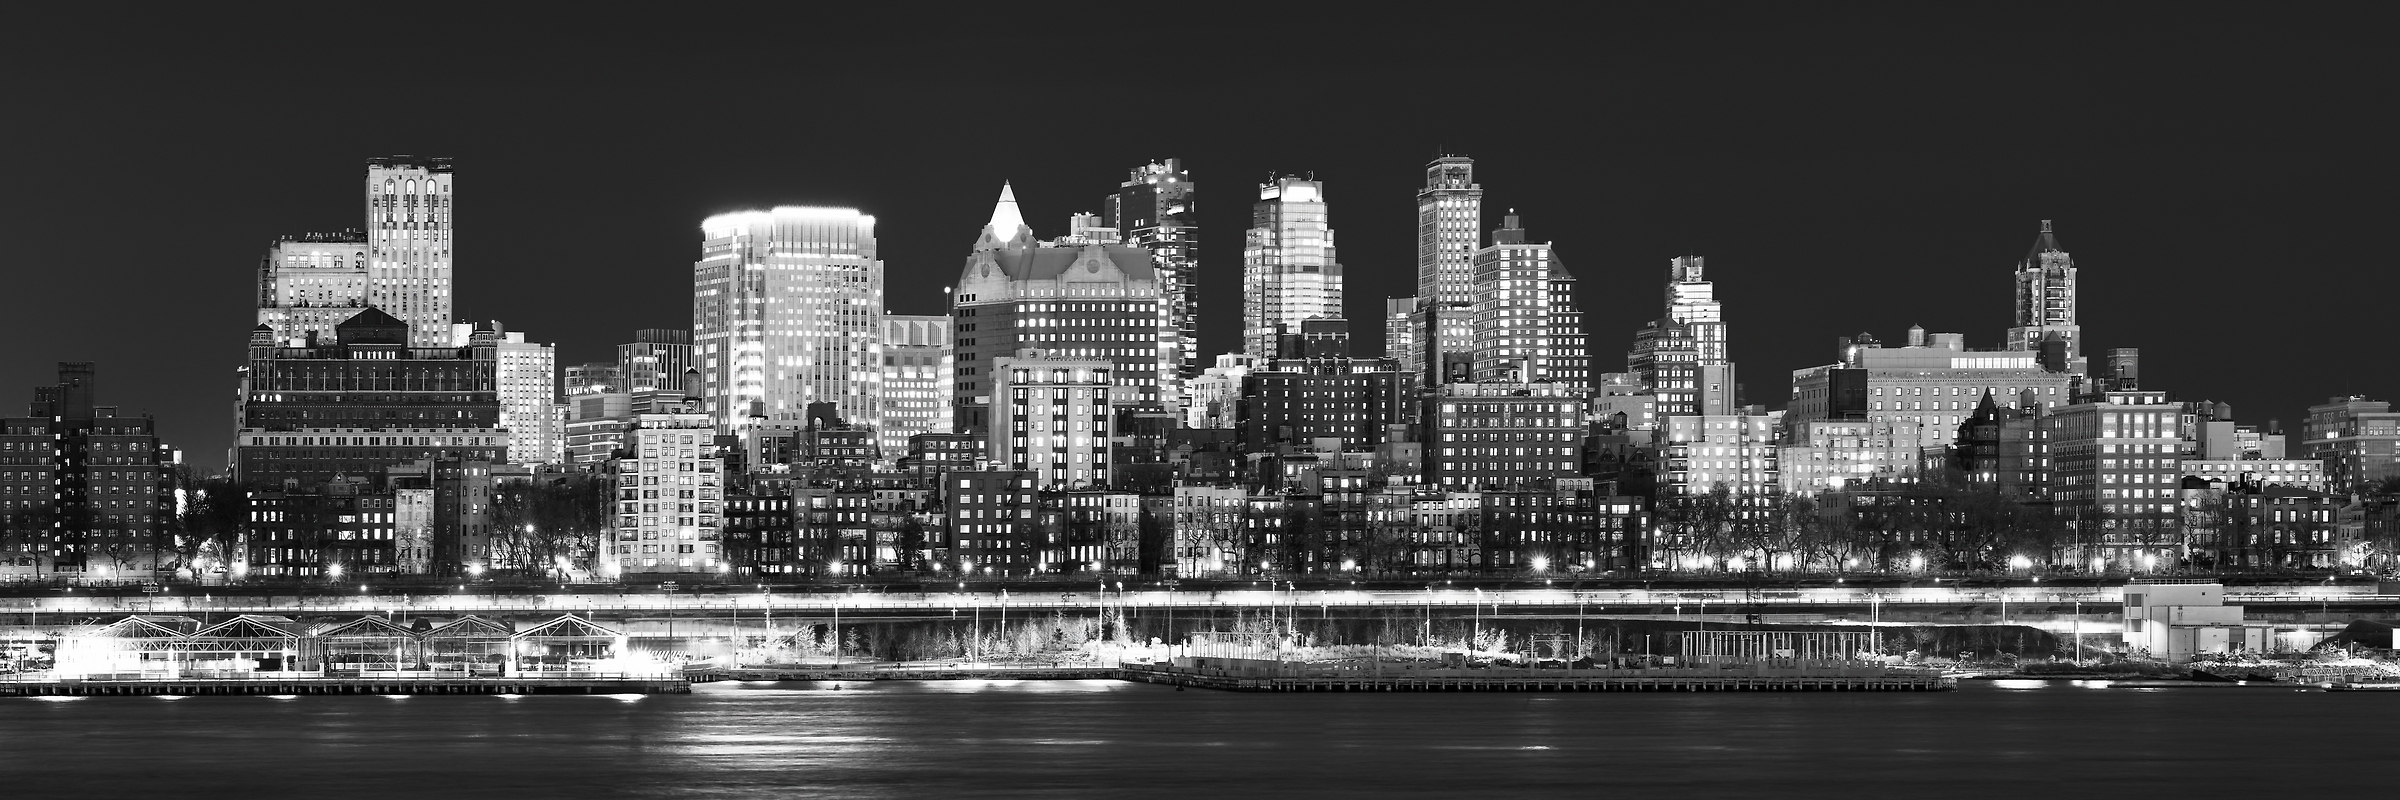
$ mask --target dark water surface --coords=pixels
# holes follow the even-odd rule
[[[0,797],[332,797],[1081,797],[1141,793],[1165,797],[1333,796],[1516,797],[1597,796],[1947,797],[2230,796],[2348,788],[2383,797],[2400,785],[2393,730],[2400,721],[2400,693],[2306,693],[2283,690],[2098,690],[2061,682],[1980,684],[1941,694],[1460,695],[1456,694],[1235,694],[1099,682],[880,685],[828,691],[758,684],[701,686],[694,695],[645,697],[181,698],[0,699]]]

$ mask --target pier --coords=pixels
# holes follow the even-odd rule
[[[1739,672],[1712,670],[1511,670],[1504,672],[1457,670],[1414,670],[1383,674],[1279,674],[1204,668],[1130,667],[1120,669],[1122,680],[1239,692],[1884,692],[1952,691],[1958,688],[1956,678],[1929,671],[1868,670],[1826,672],[1766,670]]]
[[[595,678],[324,678],[242,679],[0,681],[0,697],[149,696],[481,695],[557,695],[690,694],[690,683],[681,677]]]

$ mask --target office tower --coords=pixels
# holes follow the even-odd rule
[[[989,457],[997,468],[1032,471],[1038,488],[1102,486],[1111,480],[1109,452],[1116,409],[1112,360],[1096,357],[1050,355],[1032,350],[995,359],[992,371],[993,422],[987,435]]]
[[[367,303],[369,292],[368,246],[365,232],[356,228],[332,233],[315,232],[284,236],[272,245],[259,266],[256,323],[272,327],[292,346],[306,346],[312,336],[331,341],[334,326],[359,312]]]
[[[884,268],[878,257],[873,217],[848,208],[782,206],[771,210],[721,214],[704,220],[702,256],[694,265],[693,356],[702,377],[700,399],[721,428],[738,431],[759,425],[798,427],[810,403],[832,402],[843,419],[871,427],[880,427],[881,350]]]
[[[1990,394],[2000,406],[2024,412],[2027,402],[2046,410],[2070,404],[2071,376],[2043,368],[2036,353],[2009,351],[1968,351],[1961,333],[1934,333],[1929,341],[1920,328],[1911,330],[1911,347],[1886,348],[1869,335],[1844,338],[1839,346],[1841,362],[1793,371],[1786,424],[1789,431],[1818,420],[1867,420],[1918,428],[1917,437],[1929,448],[1958,443],[1959,426],[1969,421],[1983,397]]]
[[[1173,383],[1183,347],[1179,333],[1168,321],[1151,252],[1133,246],[1072,240],[1037,241],[1018,210],[1012,188],[1004,186],[991,218],[972,249],[952,294],[955,431],[987,434],[999,421],[993,396],[995,360],[1031,349],[1050,357],[1102,359],[1110,363],[1119,404],[1168,408],[1163,389]]]
[[[406,324],[414,338],[407,344],[418,347],[443,346],[453,317],[454,263],[453,235],[454,177],[451,158],[397,155],[369,159],[366,180],[366,205],[368,225],[368,290],[366,302]]]
[[[456,458],[505,463],[510,431],[500,426],[501,406],[498,383],[499,334],[487,328],[474,331],[466,347],[418,347],[408,324],[371,307],[336,326],[336,342],[296,348],[283,346],[277,333],[264,325],[252,332],[237,412],[239,425],[233,469],[237,480],[254,485],[279,486],[289,481],[306,490],[339,478],[379,479],[391,465],[424,459]],[[446,323],[435,342],[450,338]]]
[[[604,574],[719,573],[723,558],[721,517],[723,460],[713,450],[715,415],[700,413],[639,414],[627,435],[624,456],[613,463],[618,479],[618,495],[603,550]]]
[[[1197,326],[1198,303],[1197,286],[1198,241],[1196,187],[1177,158],[1133,168],[1129,178],[1107,202],[1106,220],[1117,229],[1123,243],[1149,250],[1160,288],[1167,325],[1176,331],[1179,349],[1174,358],[1174,385],[1161,393],[1188,408],[1182,384],[1199,374]]]
[[[2388,401],[2370,401],[2360,396],[2332,397],[2324,404],[2310,406],[2297,456],[2324,461],[2332,489],[2341,492],[2373,491],[2376,487],[2400,475],[2400,412],[2393,412]]]
[[[120,416],[116,407],[96,405],[96,371],[92,362],[58,362],[59,384],[37,388],[26,415],[0,418],[0,579],[51,579],[59,573],[81,573],[92,580],[147,578],[176,567],[173,554],[160,554],[159,547],[175,529],[177,452],[161,443],[151,416]]]
[[[1262,359],[1273,358],[1278,334],[1298,330],[1300,321],[1313,318],[1342,318],[1343,281],[1321,181],[1285,177],[1260,185],[1260,201],[1253,207],[1253,224],[1247,233],[1244,256],[1243,353]]]
[[[617,373],[624,383],[623,391],[640,391],[661,389],[680,391],[682,376],[692,365],[691,331],[679,329],[642,329],[636,331],[634,341],[617,346]]]
[[[1486,488],[1541,488],[1545,481],[1579,476],[1579,446],[1584,433],[1586,406],[1583,390],[1557,385],[1452,383],[1429,392],[1424,399],[1426,482],[1451,491],[1474,491]]]
[[[1477,383],[1548,382],[1589,387],[1592,373],[1581,316],[1573,300],[1574,280],[1557,257],[1550,244],[1529,242],[1518,216],[1512,209],[1502,227],[1493,231],[1491,244],[1473,253],[1470,326],[1473,378]]]
[[[1404,369],[1415,371],[1415,365],[1420,362],[1415,353],[1415,339],[1413,329],[1418,298],[1412,297],[1387,298],[1385,306],[1384,357],[1398,361]]]
[[[2050,220],[2043,220],[2036,242],[2026,257],[2017,265],[2015,276],[2014,324],[2008,331],[2005,349],[2015,351],[2037,351],[2044,338],[2054,333],[2065,343],[2068,372],[2079,375],[2085,374],[2087,361],[2083,353],[2077,309],[2077,270],[2071,257],[2058,246]]]
[[[1659,416],[1730,414],[1737,405],[1735,370],[1730,358],[1721,306],[1713,297],[1713,284],[1704,279],[1704,259],[1696,255],[1671,259],[1664,317],[1637,331],[1635,347],[1628,355],[1628,369],[1653,389]]]
[[[878,445],[884,458],[896,458],[908,452],[910,439],[923,433],[950,433],[954,419],[950,381],[954,366],[952,358],[952,319],[945,315],[885,315],[883,337],[884,378],[881,399],[883,424],[878,430]]]
[[[1450,368],[1445,366],[1450,356],[1467,357],[1473,346],[1473,261],[1481,236],[1480,207],[1483,192],[1474,179],[1472,158],[1446,155],[1427,164],[1425,185],[1418,194],[1418,303],[1410,340],[1420,349],[1411,368],[1427,376],[1424,384],[1430,386],[1455,381]]]

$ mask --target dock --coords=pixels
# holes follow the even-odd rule
[[[647,678],[427,678],[417,679],[341,678],[0,681],[0,697],[157,696],[500,695],[617,695],[690,694],[690,681],[679,677]]]
[[[1955,677],[1928,672],[1889,672],[1853,674],[1735,674],[1696,670],[1512,671],[1500,674],[1476,671],[1439,670],[1378,675],[1362,673],[1332,675],[1258,674],[1159,667],[1129,667],[1120,669],[1122,680],[1238,692],[1869,692],[1920,692],[1957,690]]]

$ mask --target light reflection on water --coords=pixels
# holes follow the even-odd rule
[[[2185,779],[2219,792],[2374,787],[2374,771],[2344,768],[2376,759],[2377,730],[2400,711],[2400,695],[2209,691],[2158,692],[2031,690],[1989,681],[1940,694],[1236,694],[1087,680],[1082,682],[846,684],[840,692],[801,684],[702,685],[694,694],[594,704],[592,698],[428,696],[397,704],[370,697],[310,697],[272,704],[203,696],[169,704],[113,697],[74,703],[0,703],[0,785],[41,787],[43,796],[257,797],[260,785],[339,787],[344,800],[471,795],[501,797],[1048,797],[1140,793],[1180,796],[1585,796],[1590,794],[1872,796],[1899,786],[1941,786],[1942,797],[2026,797],[2073,785],[2079,793],[2143,796]],[[270,774],[228,750],[273,755]],[[2229,724],[2278,735],[2227,736]]]

